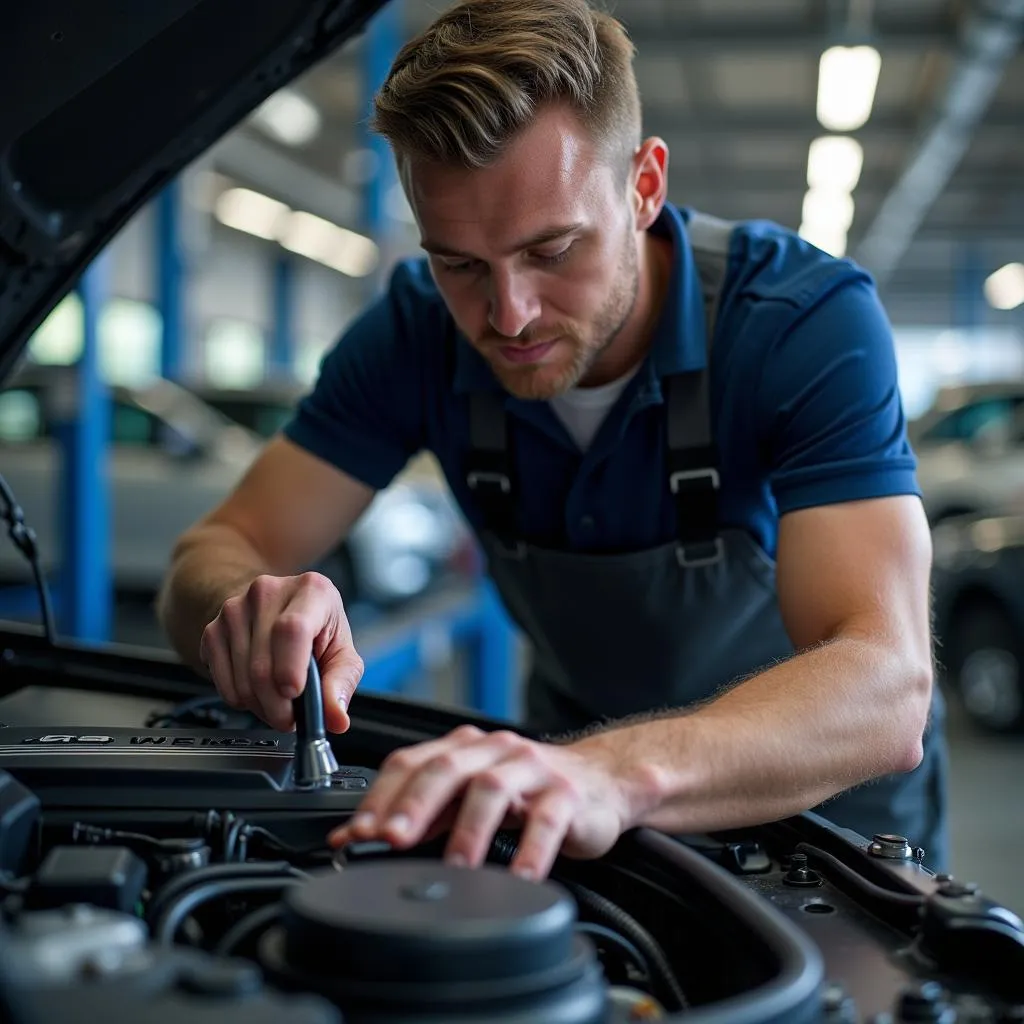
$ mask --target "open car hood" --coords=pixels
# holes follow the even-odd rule
[[[362,30],[387,0],[165,0],[158,3],[117,0],[35,0],[6,10],[0,40],[0,300],[0,381],[8,375],[32,332],[75,283],[82,271],[141,206],[271,94]]]

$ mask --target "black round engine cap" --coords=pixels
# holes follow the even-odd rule
[[[526,976],[558,967],[571,958],[577,908],[562,888],[548,881],[539,883],[520,879],[503,867],[457,868],[436,861],[401,859],[362,863],[340,872],[328,871],[288,890],[284,898],[285,955],[288,961],[303,970],[317,970],[366,982],[435,983],[494,980]]]

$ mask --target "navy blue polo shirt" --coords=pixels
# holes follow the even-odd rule
[[[895,494],[918,494],[914,457],[907,441],[891,329],[870,276],[850,260],[831,258],[776,224],[758,221],[739,224],[733,236],[713,344],[711,383],[712,426],[719,450],[722,525],[746,528],[771,556],[775,553],[779,516],[795,509]],[[503,390],[486,362],[457,331],[424,258],[398,264],[383,295],[354,322],[325,357],[317,383],[284,431],[292,441],[377,490],[386,486],[412,456],[424,449],[434,452],[468,521],[479,530],[481,513],[464,477],[469,437],[469,393],[474,389]],[[519,484],[517,507],[520,536],[530,543],[572,551],[607,553],[642,549],[670,541],[675,534],[675,513],[665,468],[665,412],[661,380],[667,375],[702,366],[706,347],[703,302],[686,230],[688,211],[667,206],[651,230],[672,240],[674,251],[671,285],[646,359],[610,412],[587,452],[582,454],[548,403],[505,395]]]

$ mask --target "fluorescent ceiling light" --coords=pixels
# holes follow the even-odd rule
[[[847,234],[846,230],[835,225],[802,223],[799,232],[800,236],[811,244],[835,257],[841,257],[845,255],[847,242]]]
[[[295,212],[290,217],[286,228],[279,239],[281,245],[291,251],[322,263],[350,276],[357,277],[367,276],[376,267],[379,255],[378,247],[371,239],[306,212]]]
[[[319,261],[329,252],[336,237],[335,233],[337,229],[335,225],[326,220],[305,212],[295,212],[290,217],[286,228],[280,238],[281,245],[289,250],[312,259]]]
[[[808,155],[807,183],[810,188],[852,192],[857,186],[863,165],[863,148],[857,140],[848,136],[831,135],[818,137],[811,142]]]
[[[989,303],[993,308],[1001,310],[1012,310],[1024,303],[1024,263],[1010,263],[995,272],[986,279],[984,286],[984,292]]]
[[[293,211],[285,204],[246,188],[231,188],[221,194],[215,203],[215,216],[225,225],[268,240],[276,241],[284,248],[330,267],[349,276],[362,277],[371,273],[379,263],[379,248],[371,239],[307,212]]]
[[[217,198],[214,209],[215,215],[219,221],[227,226],[270,240],[277,238],[290,211],[285,204],[254,191],[243,188],[231,188],[224,192]]]
[[[805,194],[802,210],[802,221],[809,225],[821,225],[825,227],[836,227],[844,231],[848,230],[853,223],[855,209],[853,197],[847,192],[833,189],[812,188]]]
[[[268,135],[286,145],[298,148],[311,142],[320,132],[322,120],[319,110],[308,98],[293,89],[284,88],[267,98],[252,114],[251,121]]]
[[[862,126],[870,117],[881,66],[881,56],[875,48],[868,46],[843,47],[835,46],[825,51],[820,58],[817,103],[817,118],[827,130],[840,132],[854,130]]]

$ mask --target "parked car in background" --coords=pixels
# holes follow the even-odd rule
[[[240,477],[261,449],[261,440],[200,401],[188,391],[166,380],[157,380],[144,386],[116,386],[109,388],[110,418],[108,474],[110,514],[110,565],[116,588],[130,592],[152,592],[160,583],[174,539],[188,526],[215,505]],[[58,426],[68,416],[60,411],[66,395],[74,396],[76,374],[72,367],[26,366],[0,390],[0,467],[38,537],[44,569],[52,573],[60,564],[62,455]],[[9,544],[0,546],[0,574],[4,579],[21,578],[26,571],[22,556]]]
[[[940,678],[962,704],[970,718],[985,729],[1001,733],[1024,733],[1024,528],[1024,509],[996,514],[979,514],[948,518],[933,528],[934,563],[933,580],[935,627]]]
[[[929,521],[933,524],[961,515],[1003,508],[1024,496],[1024,382],[998,382],[941,389],[930,410],[908,426],[908,435],[918,460],[918,476]]]
[[[285,379],[264,382],[250,388],[231,388],[219,387],[204,383],[185,382],[185,386],[204,402],[232,420],[266,439],[278,432],[292,416],[298,403],[309,389],[298,383]]]
[[[378,604],[392,604],[420,594],[437,581],[452,575],[469,575],[478,571],[480,563],[475,541],[432,456],[424,454],[414,459],[390,487],[379,493],[352,532],[350,543],[332,556],[328,564],[331,574],[353,582],[362,599]],[[250,388],[225,388],[203,383],[186,384],[197,397],[233,421],[267,439],[282,430],[309,389],[294,380],[269,380]]]
[[[208,404],[191,390],[159,378],[145,385],[110,387],[111,414],[108,471],[110,510],[110,561],[115,587],[122,593],[153,593],[160,584],[174,543],[182,531],[217,504],[237,482],[264,446],[264,436]],[[400,480],[376,497],[345,543],[316,567],[335,580],[347,600],[388,607],[418,597],[448,575],[467,566],[468,531],[445,493]],[[38,537],[44,568],[51,575],[60,563],[60,522],[61,446],[58,434],[62,396],[74,392],[74,368],[27,365],[0,390],[0,468]],[[11,544],[0,544],[0,580],[10,582],[28,579],[24,558]]]

